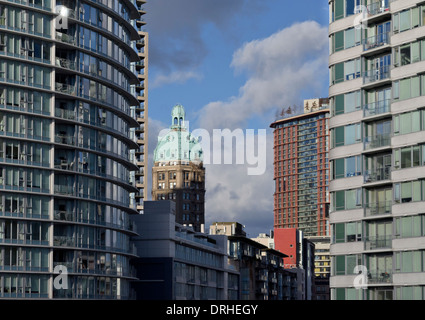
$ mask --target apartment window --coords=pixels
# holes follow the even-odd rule
[[[348,126],[337,127],[332,130],[333,143],[334,147],[337,147],[361,142],[361,124],[359,123],[355,123],[357,124],[347,125]]]
[[[420,26],[421,19],[420,15],[423,10],[423,5],[420,9],[420,7],[416,7],[402,11],[402,12],[394,14],[393,19],[393,29],[394,33],[402,32],[410,29],[415,28]]]
[[[361,92],[359,91],[356,91],[352,92],[335,96],[335,98],[331,102],[334,115],[337,115],[352,112],[360,109],[361,107]]]
[[[424,292],[424,286],[404,286],[402,287],[396,287],[395,289],[396,295],[396,299],[399,300],[423,300],[424,295],[423,290]]]
[[[411,181],[394,184],[394,199],[396,203],[406,203],[411,202],[420,201],[424,199],[423,193],[425,185],[425,180],[418,180],[414,181]]]
[[[399,135],[406,134],[419,131],[424,129],[425,122],[423,122],[425,119],[425,110],[418,110],[416,111],[399,114],[394,116],[394,135]]]
[[[362,239],[362,223],[360,222],[351,222],[347,223],[338,223],[333,225],[333,236],[334,234],[333,242],[336,243],[352,242],[361,241]]]
[[[333,160],[333,179],[336,179],[361,175],[362,169],[362,161],[361,156],[355,156],[351,157],[338,159]]]
[[[340,31],[335,33],[336,34],[331,35],[331,52],[337,52],[346,49],[348,49],[355,46],[360,45],[361,41],[361,29],[351,28],[349,29]]]
[[[362,191],[359,187],[359,189],[345,190],[337,191],[333,193],[333,203],[334,211],[347,210],[355,209],[361,207],[362,205]]]
[[[395,219],[395,235],[397,238],[420,237],[425,235],[425,215],[414,215],[416,216],[399,217]]]
[[[396,252],[395,255],[396,266],[395,267],[395,272],[421,272],[425,269],[423,267],[424,257],[424,253],[421,249],[421,251],[410,251]]]
[[[355,79],[360,77],[361,69],[361,64],[360,59],[355,59],[349,61],[338,63],[331,67],[331,74],[330,72],[331,80],[331,85],[350,80]]]
[[[355,271],[357,266],[362,265],[361,260],[361,255],[339,255],[334,257],[333,262],[333,268],[332,268],[334,275],[351,275],[356,274]]]
[[[397,169],[409,168],[414,167],[425,165],[425,145],[417,145],[415,146],[411,146],[394,150],[394,167]]]

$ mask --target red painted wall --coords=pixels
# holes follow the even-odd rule
[[[290,257],[284,259],[285,268],[290,268],[292,265],[297,266],[297,257],[298,233],[297,229],[293,228],[274,228],[274,235],[275,249],[289,256]]]

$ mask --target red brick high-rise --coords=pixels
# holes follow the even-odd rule
[[[329,208],[329,166],[328,162],[329,140],[328,122],[329,116],[328,99],[313,99],[304,101],[304,113],[280,119],[270,125],[274,130],[274,178],[275,182],[274,205],[274,228],[295,228],[303,232],[304,236],[329,236],[329,226],[328,222]]]

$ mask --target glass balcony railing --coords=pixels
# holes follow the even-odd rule
[[[366,170],[363,174],[364,178],[364,182],[367,183],[381,181],[390,179],[391,173],[391,167],[384,167],[386,168],[382,168],[370,170]]]
[[[368,5],[367,8],[367,12],[369,16],[371,16],[387,12],[389,12],[390,7],[390,3],[394,0],[379,0]]]
[[[386,32],[388,33],[383,33],[370,37],[367,38],[363,40],[363,50],[365,51],[377,48],[386,45],[390,44],[390,32]]]
[[[386,99],[388,100],[383,100],[367,104],[363,106],[363,116],[365,117],[377,115],[386,113],[391,111],[391,99]]]
[[[385,283],[391,283],[392,281],[392,272],[391,270],[385,271],[373,270],[375,271],[369,271],[368,274],[368,283],[380,284],[380,283],[384,284]]]
[[[381,147],[390,146],[391,138],[390,134],[379,134],[381,135],[369,136],[364,139],[364,150],[368,150]]]
[[[369,70],[364,72],[363,77],[363,84],[367,84],[387,79],[390,77],[390,67],[391,66],[387,65],[376,69]]]
[[[392,236],[367,236],[369,237],[365,237],[365,249],[368,250],[382,249],[391,248],[392,244]]]
[[[365,215],[368,216],[378,215],[385,214],[389,214],[391,213],[392,205],[392,200],[391,200],[386,201],[370,202],[365,204]]]

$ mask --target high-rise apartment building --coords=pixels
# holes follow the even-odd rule
[[[331,247],[332,275],[330,284],[332,299],[394,299],[425,299],[424,237],[425,233],[424,207],[425,195],[425,97],[425,7],[422,1],[416,0],[375,1],[331,0],[329,33],[330,45],[330,84],[329,93],[331,112],[329,124],[331,132],[331,148],[329,157],[331,164],[331,208],[330,219],[332,231]],[[358,290],[356,285],[363,284],[364,290]],[[360,10],[355,10],[355,5],[360,5]]]
[[[154,152],[154,165],[152,168],[152,200],[171,200],[176,202],[176,222],[183,225],[192,226],[195,231],[204,232],[205,216],[205,169],[203,165],[203,152],[201,146],[200,141],[189,132],[185,122],[185,111],[182,105],[177,105],[173,107],[171,114],[172,123],[170,129],[166,135],[158,138],[158,143]]]
[[[139,147],[134,150],[134,158],[139,169],[134,172],[134,181],[138,191],[130,196],[135,200],[137,210],[142,214],[144,209],[143,202],[147,199],[148,193],[147,183],[148,179],[148,172],[144,170],[147,166],[148,152],[148,127],[147,123],[148,115],[148,60],[149,34],[142,29],[146,24],[143,19],[137,19],[134,23],[141,39],[134,42],[140,59],[132,63],[132,69],[137,75],[139,80],[132,88],[133,92],[137,97],[139,104],[132,108],[133,116],[139,124],[134,130],[136,140]],[[141,16],[147,13],[142,6],[147,2],[144,0],[137,0],[136,5]]]
[[[142,85],[136,71],[140,57],[136,48],[143,44],[136,25],[141,13],[137,6],[145,1],[115,0],[23,0],[19,1],[0,1],[0,298],[99,298],[124,299],[129,297],[129,282],[133,278],[129,260],[135,255],[130,243],[130,236],[135,234],[128,216],[138,213],[134,201],[130,202],[130,195],[140,192],[134,183],[130,183],[131,173],[139,169],[129,150],[141,150],[131,128],[139,129],[141,122],[136,115],[143,107],[134,90]],[[58,282],[59,271],[63,275]]]
[[[279,119],[270,125],[274,130],[274,178],[275,182],[274,205],[274,228],[295,228],[303,232],[305,237],[314,236],[329,236],[328,214],[329,204],[328,184],[329,180],[328,153],[329,145],[328,120],[329,116],[328,99],[312,99],[304,101],[304,113]]]

